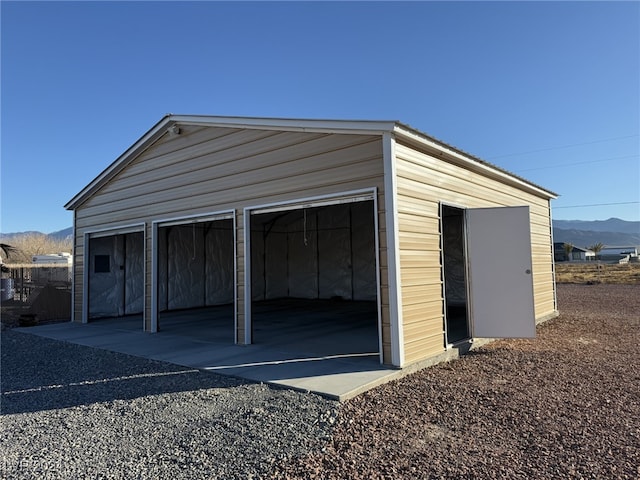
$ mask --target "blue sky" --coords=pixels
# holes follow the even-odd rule
[[[300,118],[398,120],[560,194],[553,203],[555,219],[595,220],[613,217],[640,221],[640,2],[371,2],[259,2],[1,2],[1,232],[37,230],[49,233],[72,225],[72,215],[62,206],[167,113]]]

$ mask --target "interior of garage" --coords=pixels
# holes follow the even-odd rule
[[[158,331],[175,331],[181,329],[195,329],[208,337],[217,337],[233,343],[234,335],[234,315],[235,257],[233,220],[228,218],[207,220],[199,220],[161,224],[157,231],[158,239],[157,268],[158,308],[159,314]]]
[[[137,315],[141,315],[144,308],[144,236],[142,232],[124,233],[89,237],[89,256],[88,281],[89,293],[88,306],[89,320]]]
[[[374,203],[372,199],[327,205],[275,209],[252,212],[250,221],[251,229],[251,241],[252,343],[276,343],[282,339],[295,344],[306,351],[327,354],[378,353],[379,349]]]
[[[470,334],[468,322],[466,258],[465,251],[465,225],[464,210],[453,206],[441,205],[441,220],[445,291],[445,326],[447,343],[452,344],[469,338]]]

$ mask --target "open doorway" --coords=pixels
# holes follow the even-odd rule
[[[370,355],[377,358],[380,354],[375,208],[372,197],[325,202],[257,210],[250,213],[251,313],[251,342],[271,344],[285,342],[311,355]]]
[[[157,317],[156,330],[173,332],[223,342],[232,342],[234,338],[235,267],[234,232],[234,223],[232,218],[222,217],[186,219],[159,223],[156,228],[157,250],[157,297]]]
[[[111,318],[142,315],[144,304],[144,232],[124,232],[123,233],[97,234],[88,237],[88,321],[104,318]]]
[[[442,264],[443,268],[446,346],[472,338],[531,338],[535,336],[535,315],[532,272],[531,242],[529,208],[522,206],[463,209],[441,204]]]
[[[445,319],[446,343],[450,345],[468,339],[470,335],[468,306],[466,249],[465,242],[465,210],[447,205],[441,205],[442,262],[443,266],[444,287]]]

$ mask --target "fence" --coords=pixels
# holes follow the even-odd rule
[[[1,292],[1,319],[3,326],[24,326],[70,320],[71,312],[71,266],[63,264],[2,264]]]

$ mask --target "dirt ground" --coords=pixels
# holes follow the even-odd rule
[[[323,479],[471,478],[548,479],[553,478],[640,479],[640,287],[636,285],[608,285],[562,284],[558,287],[559,317],[539,326],[536,339],[527,340],[500,340],[472,352],[459,360],[429,368],[366,393],[346,403],[341,410],[333,435],[320,452],[282,462],[275,467],[278,478]]]
[[[566,263],[560,262],[555,264],[556,276],[557,283],[590,283],[595,284],[599,283],[614,284],[633,284],[640,285],[640,263],[614,264],[607,264],[598,262]]]

